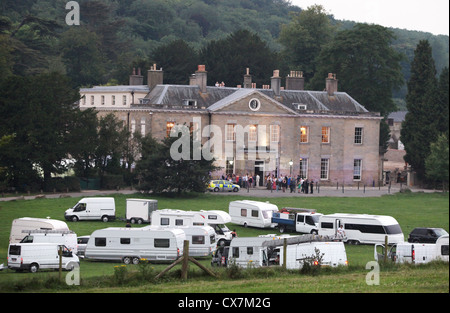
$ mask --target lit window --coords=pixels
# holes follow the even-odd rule
[[[170,133],[172,128],[174,127],[175,123],[173,122],[167,122],[166,125],[166,136],[169,137],[170,137]]]
[[[257,138],[257,125],[250,125],[249,129],[249,133],[248,140],[254,142],[256,142]]]
[[[330,127],[322,127],[322,143],[330,143]]]
[[[235,141],[235,124],[227,124],[226,127],[226,141]]]
[[[307,143],[308,141],[308,128],[310,127],[306,126],[300,126],[300,142],[303,143]]]

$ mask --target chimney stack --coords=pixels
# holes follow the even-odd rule
[[[138,72],[136,76],[136,73],[135,68],[133,68],[133,71],[131,76],[130,74],[129,81],[129,85],[143,85],[143,77],[141,74],[141,70],[142,69],[138,68]]]
[[[329,96],[333,96],[335,92],[339,91],[338,90],[338,81],[336,78],[336,74],[330,73],[329,73],[327,78],[326,81],[326,90]]]
[[[156,85],[163,84],[163,71],[161,67],[160,70],[157,70],[156,68],[156,64],[153,64],[148,71],[148,85],[151,91]]]
[[[207,72],[205,69],[205,65],[198,65],[198,68],[194,75],[191,75],[190,80],[190,85],[198,85],[202,94],[207,92]]]
[[[271,78],[271,88],[274,92],[275,96],[280,96],[281,84],[281,78],[279,75],[279,70],[275,70],[273,71],[273,75]]]
[[[243,83],[244,88],[252,88],[252,77],[249,73],[249,68],[246,68],[246,74],[244,76],[244,85]]]
[[[286,90],[304,90],[304,81],[303,72],[301,71],[290,71],[290,73],[286,78]]]

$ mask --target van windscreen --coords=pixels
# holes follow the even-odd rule
[[[394,224],[396,225],[392,225],[384,226],[386,234],[401,234],[402,232],[401,228],[399,224]]]

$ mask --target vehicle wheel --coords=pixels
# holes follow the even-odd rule
[[[220,241],[219,239],[218,245],[219,247],[224,246],[225,246],[225,240],[221,239]]]
[[[233,192],[237,192],[240,190],[236,187],[234,187],[233,190]]]
[[[124,257],[123,259],[123,263],[127,265],[131,264],[132,260],[131,257]]]
[[[131,224],[135,224],[136,222],[137,221],[133,218],[131,218],[130,221]]]
[[[103,216],[102,219],[103,222],[108,222],[109,220],[108,216]]]
[[[318,234],[318,231],[317,230],[313,230],[312,229],[311,234],[316,235]]]
[[[218,192],[219,190],[218,186],[217,188],[216,186],[214,189],[214,192]]]
[[[279,229],[280,233],[284,233],[285,231],[285,227],[284,226],[280,226]]]
[[[137,224],[143,224],[143,219],[138,219],[137,222]]]
[[[248,226],[246,222],[245,221],[243,226],[247,228]]]
[[[39,265],[35,263],[32,263],[30,266],[29,271],[32,273],[36,273],[38,271],[39,267]]]
[[[71,218],[72,222],[77,222],[78,221],[78,217],[76,216],[72,216]]]
[[[132,262],[135,266],[136,265],[139,264],[140,260],[141,259],[137,257],[133,257]]]

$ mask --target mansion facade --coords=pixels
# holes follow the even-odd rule
[[[130,86],[98,86],[80,89],[80,109],[95,108],[101,116],[113,113],[127,125],[130,131],[152,136],[158,140],[168,136],[175,125],[186,125],[192,129],[197,130],[203,144],[209,146],[220,170],[212,176],[231,174],[241,175],[250,174],[264,176],[299,175],[324,185],[344,184],[349,185],[377,183],[381,175],[381,163],[379,153],[379,132],[381,117],[376,113],[370,112],[346,93],[338,91],[338,81],[335,75],[329,74],[325,81],[325,89],[321,91],[304,90],[304,79],[301,72],[293,71],[285,78],[285,87],[281,86],[279,71],[275,70],[269,84],[257,89],[247,68],[242,85],[236,87],[212,86],[207,85],[207,72],[204,65],[199,65],[197,71],[191,76],[189,85],[176,85],[164,84],[163,71],[154,65],[147,73],[147,85],[143,85],[143,77],[139,71],[130,76]]]

